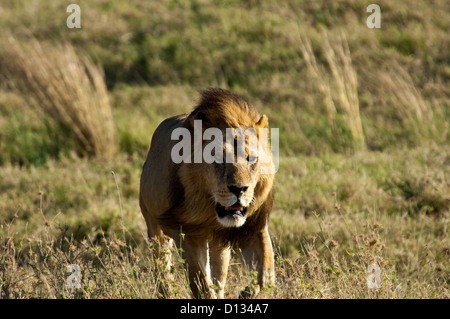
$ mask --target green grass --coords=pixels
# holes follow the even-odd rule
[[[182,262],[175,262],[172,281],[161,275],[160,263],[153,259],[138,201],[140,172],[155,128],[164,118],[191,110],[195,105],[199,89],[216,86],[230,89],[246,98],[269,117],[270,126],[280,128],[280,168],[277,175],[275,204],[271,215],[270,229],[276,253],[276,286],[262,293],[268,298],[449,298],[449,264],[450,244],[448,231],[450,190],[449,178],[450,68],[448,49],[450,43],[447,1],[404,3],[381,1],[382,29],[370,30],[365,26],[367,1],[223,1],[216,5],[206,1],[141,1],[137,3],[121,0],[110,3],[90,0],[82,2],[82,30],[70,30],[65,27],[67,2],[30,1],[3,1],[0,5],[0,27],[3,33],[26,43],[31,36],[48,46],[69,42],[80,54],[87,53],[104,71],[117,139],[118,155],[106,159],[80,155],[76,137],[27,103],[26,92],[12,88],[4,73],[0,72],[0,291],[1,298],[157,298],[160,281],[168,281],[171,298],[190,297]],[[252,280],[235,257],[230,267],[226,296],[234,298]],[[79,263],[82,273],[82,288],[73,290],[66,286],[67,265]],[[366,269],[372,262],[381,266],[381,289],[368,289]],[[302,39],[311,44],[311,51],[302,51]],[[357,80],[352,87],[345,86],[353,73]],[[360,120],[362,133],[355,133],[355,125]],[[9,47],[0,45],[0,55]],[[316,62],[307,64],[308,57]]]

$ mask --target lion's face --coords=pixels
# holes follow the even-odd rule
[[[247,138],[243,152],[245,158],[241,158],[238,162],[238,154],[235,135],[233,146],[224,139],[224,144],[223,163],[213,163],[208,165],[209,176],[214,176],[215,178],[210,179],[214,185],[209,185],[215,202],[215,207],[219,223],[226,227],[240,227],[245,223],[248,209],[254,199],[256,185],[260,177],[260,164],[255,145],[249,143]],[[233,158],[232,162],[226,160],[228,152],[228,159]]]

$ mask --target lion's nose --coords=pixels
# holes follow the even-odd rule
[[[248,186],[234,185],[228,185],[228,188],[230,192],[234,194],[238,197],[244,192],[248,189]]]

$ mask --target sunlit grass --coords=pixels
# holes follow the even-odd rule
[[[82,30],[68,30],[65,24],[67,16],[63,2],[5,0],[0,5],[0,27],[3,33],[0,65],[0,298],[159,298],[163,286],[169,298],[191,298],[183,262],[174,250],[174,266],[166,277],[161,260],[154,260],[138,201],[140,171],[155,128],[165,118],[192,110],[198,100],[197,90],[216,85],[240,94],[269,117],[270,126],[280,129],[280,164],[276,184],[276,195],[269,228],[275,249],[276,285],[261,293],[264,298],[449,298],[448,281],[450,242],[448,233],[449,211],[449,147],[450,99],[448,51],[450,22],[447,1],[404,3],[381,1],[382,29],[370,31],[365,24],[367,2],[354,0],[340,2],[316,1],[232,1],[218,6],[208,2],[130,1],[101,2],[88,0],[82,3]],[[234,299],[253,279],[233,254],[225,296]],[[72,289],[67,286],[69,264],[81,266],[81,289]],[[381,288],[367,288],[367,267],[376,263],[380,268]]]

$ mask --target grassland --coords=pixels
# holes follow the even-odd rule
[[[450,7],[447,1],[377,2],[381,8],[381,29],[367,29],[366,22],[368,1],[220,1],[216,3],[196,1],[82,1],[82,29],[66,28],[68,1],[4,1],[0,5],[0,278],[1,298],[157,298],[161,280],[158,261],[153,260],[138,202],[139,176],[153,131],[163,118],[188,111],[194,107],[198,89],[217,85],[242,95],[269,117],[271,126],[280,128],[280,167],[277,175],[276,200],[269,224],[276,253],[276,284],[261,295],[270,298],[449,298],[450,257],[449,216],[450,190],[450,54]],[[226,296],[234,298],[252,279],[235,258],[230,268]],[[190,298],[182,260],[177,257],[169,290],[172,298]],[[67,288],[69,264],[79,264],[82,276],[81,289]],[[376,263],[380,268],[381,288],[367,288],[367,266]]]

